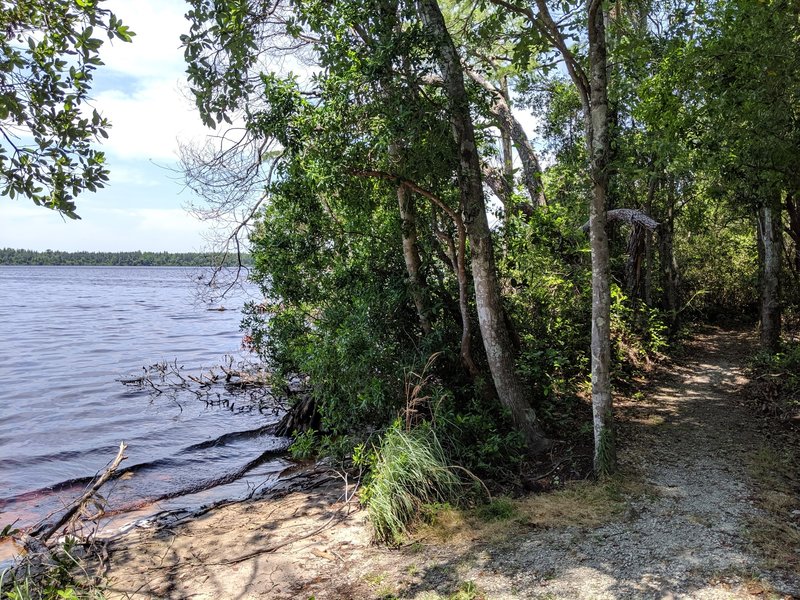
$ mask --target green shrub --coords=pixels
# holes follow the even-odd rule
[[[22,563],[18,568],[16,573],[10,569],[0,572],[0,600],[103,600],[104,594],[89,582],[94,579],[85,569],[81,561],[73,556],[74,541],[69,541],[52,551],[47,568],[42,569],[40,565],[34,565],[29,558],[22,557]]]
[[[297,431],[293,432],[294,441],[289,448],[291,455],[294,459],[303,460],[310,459],[316,455],[318,446],[316,435],[316,431],[310,429],[301,433]]]

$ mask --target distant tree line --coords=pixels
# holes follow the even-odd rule
[[[197,253],[193,252],[179,253],[143,251],[117,252],[91,252],[87,251],[71,252],[52,250],[38,251],[7,248],[2,248],[0,252],[0,265],[42,265],[65,266],[193,266],[197,267],[212,266],[219,266],[219,257],[209,253]],[[236,266],[236,257],[229,257],[224,266]],[[249,256],[243,256],[243,261],[249,261]]]

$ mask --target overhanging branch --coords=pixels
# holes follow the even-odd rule
[[[650,231],[654,231],[658,228],[660,224],[650,217],[641,211],[634,209],[621,208],[607,211],[606,215],[608,224],[621,221],[644,227]],[[580,229],[585,233],[589,233],[590,229],[590,223],[588,220]]]

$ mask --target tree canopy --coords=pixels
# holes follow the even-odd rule
[[[478,3],[392,0],[229,2],[193,1],[184,42],[190,84],[205,124],[230,131],[219,145],[185,153],[188,183],[207,198],[214,212],[240,215],[232,240],[247,231],[265,301],[251,306],[244,323],[253,346],[280,372],[309,374],[326,446],[342,449],[401,414],[437,424],[457,459],[479,468],[525,448],[534,454],[592,422],[595,472],[614,470],[613,381],[622,381],[678,335],[683,320],[724,312],[759,316],[765,349],[780,343],[781,315],[798,307],[798,253],[797,83],[798,9],[783,0],[697,3],[678,0],[626,3],[487,0]],[[427,400],[409,394],[409,377],[426,369]],[[580,396],[588,377],[594,412],[590,420]],[[537,118],[536,131],[525,131],[520,116],[527,110]]]
[[[10,197],[23,196],[72,218],[77,218],[75,197],[83,191],[94,191],[104,186],[108,176],[103,153],[96,149],[95,141],[107,137],[109,123],[91,104],[89,96],[94,72],[102,63],[100,51],[104,41],[97,35],[128,42],[134,34],[109,10],[102,7],[103,0],[20,0],[12,3],[5,2],[0,5],[0,110],[0,193]]]

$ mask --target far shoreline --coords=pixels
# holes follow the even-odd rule
[[[243,254],[239,256],[227,256],[220,265],[219,256],[209,252],[178,252],[156,251],[69,251],[49,250],[39,251],[22,249],[2,248],[0,252],[0,266],[52,266],[69,267],[76,266],[137,267],[163,267],[234,268],[252,266],[252,260],[250,254]]]

